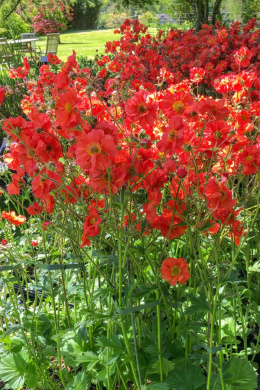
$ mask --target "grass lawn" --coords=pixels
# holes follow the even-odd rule
[[[71,55],[73,50],[75,50],[77,55],[81,55],[85,57],[92,58],[98,53],[104,53],[105,48],[104,46],[107,41],[118,40],[121,36],[118,34],[114,34],[114,29],[107,29],[109,30],[80,31],[66,32],[61,34],[61,44],[59,44],[57,56],[62,60],[64,60]],[[46,47],[46,37],[42,36],[44,37],[39,37],[39,41],[36,42],[37,47],[40,47],[43,52]],[[150,34],[154,33],[157,29],[149,29]]]

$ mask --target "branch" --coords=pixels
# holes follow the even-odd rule
[[[7,17],[11,17],[10,16],[16,9],[21,2],[23,0],[16,0],[15,4],[7,13],[4,17],[3,20],[5,20],[9,18]]]

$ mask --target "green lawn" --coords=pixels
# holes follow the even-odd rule
[[[64,60],[71,55],[73,50],[75,50],[77,55],[81,55],[85,57],[92,58],[98,53],[104,53],[105,48],[104,46],[107,41],[118,40],[120,36],[118,34],[114,34],[114,29],[107,29],[109,30],[79,31],[67,32],[61,34],[61,44],[59,44],[57,56],[61,59]],[[39,37],[39,41],[36,42],[37,47],[40,47],[43,52],[46,47],[46,37]],[[157,29],[149,29],[150,34],[154,33]]]

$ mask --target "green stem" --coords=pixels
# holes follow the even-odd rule
[[[158,354],[159,358],[160,376],[160,381],[163,382],[163,372],[162,355],[161,337],[161,327],[160,310],[160,304],[158,304],[156,308],[157,314],[157,321],[158,339]],[[156,298],[158,301],[159,297],[159,293],[157,289],[156,291]]]

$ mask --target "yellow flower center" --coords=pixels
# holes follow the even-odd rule
[[[95,217],[93,217],[90,219],[90,223],[93,225],[95,225],[95,224],[97,220]]]
[[[65,110],[69,112],[70,114],[72,111],[72,103],[71,102],[67,102],[65,105]]]
[[[216,131],[214,134],[215,138],[219,139],[220,138],[222,137],[222,133],[220,131]]]
[[[181,269],[176,265],[175,264],[172,268],[171,266],[171,275],[173,276],[177,276],[181,273]]]
[[[91,143],[87,145],[86,150],[87,153],[92,156],[96,153],[101,153],[101,145],[97,142],[91,142]]]
[[[183,110],[185,106],[183,102],[181,101],[177,101],[173,103],[172,106],[172,107],[174,111],[179,113],[179,112],[183,111]]]
[[[175,138],[178,132],[177,130],[173,129],[168,133],[168,141],[170,141],[174,138]]]

